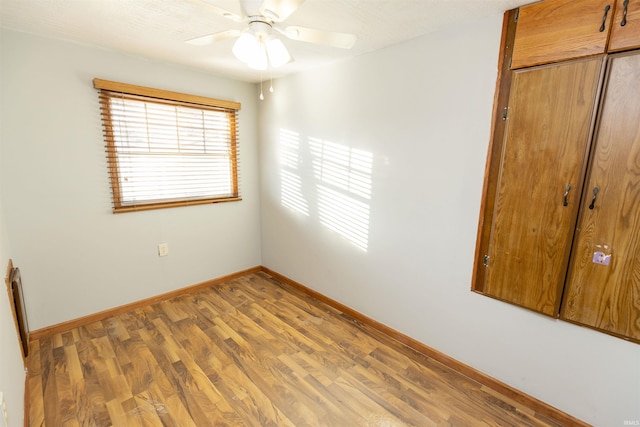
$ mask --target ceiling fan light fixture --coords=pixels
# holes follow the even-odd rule
[[[279,39],[272,37],[265,37],[261,35],[256,36],[251,32],[243,32],[233,45],[232,52],[239,60],[247,64],[251,68],[259,70],[266,70],[269,66],[276,68],[284,65],[291,61],[291,57],[284,43]]]
[[[260,70],[266,70],[268,66],[268,62],[267,51],[266,47],[262,39],[258,39],[258,43],[257,48],[252,57],[248,62],[248,66],[253,69]]]
[[[266,49],[270,65],[274,68],[281,67],[291,61],[291,57],[286,47],[283,42],[279,39],[275,38],[270,38],[266,43]]]
[[[260,47],[260,42],[254,35],[249,32],[243,32],[240,36],[236,41],[233,46],[232,51],[235,56],[241,61],[247,63],[251,62],[259,53]]]

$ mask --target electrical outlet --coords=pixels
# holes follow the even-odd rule
[[[4,393],[0,391],[0,406],[2,414],[3,426],[4,427],[9,427],[9,421],[6,403]]]
[[[169,253],[168,243],[161,243],[159,244],[158,245],[158,255],[161,257],[167,256]]]

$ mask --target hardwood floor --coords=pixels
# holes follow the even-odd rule
[[[31,342],[28,381],[30,426],[297,426],[558,426],[533,411],[516,404],[460,374],[264,273],[258,272],[170,300],[151,305]]]

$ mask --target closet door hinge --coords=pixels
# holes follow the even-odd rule
[[[483,261],[483,265],[486,267],[490,266],[489,265],[489,261],[490,259],[489,255],[484,255]]]
[[[502,115],[502,119],[503,121],[507,120],[508,116],[508,107],[504,107]]]
[[[519,13],[519,8],[517,8],[514,17],[514,22],[518,23]]]

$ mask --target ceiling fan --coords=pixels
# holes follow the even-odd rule
[[[204,0],[200,0],[212,11],[226,18],[239,23],[246,23],[248,27],[243,30],[233,29],[198,37],[186,42],[193,45],[204,45],[229,38],[238,37],[232,49],[235,56],[253,69],[264,70],[270,67],[275,68],[289,63],[292,59],[285,45],[277,36],[279,34],[293,40],[318,44],[337,48],[350,49],[355,44],[356,36],[352,34],[335,32],[329,32],[311,28],[296,26],[288,26],[284,27],[280,25],[303,4],[305,0],[239,0],[242,16],[216,6]]]

